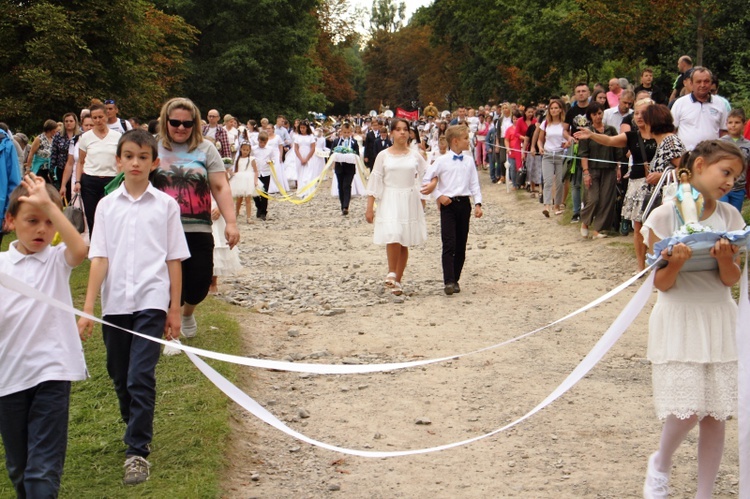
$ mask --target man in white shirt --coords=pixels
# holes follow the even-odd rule
[[[619,133],[623,118],[633,112],[632,109],[635,99],[634,92],[630,90],[623,90],[620,96],[618,106],[606,109],[603,116],[603,122],[605,126],[613,126]]]
[[[122,134],[134,127],[127,121],[118,117],[119,109],[114,99],[107,99],[104,104],[106,117],[107,117],[107,124],[109,128]]]
[[[711,87],[711,73],[706,67],[694,67],[690,77],[692,84],[692,92],[676,100],[672,108],[672,113],[678,136],[688,151],[692,151],[698,143],[704,140],[717,139],[727,133],[727,119],[728,113],[723,102],[713,98],[710,91]]]

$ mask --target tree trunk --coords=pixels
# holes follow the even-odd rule
[[[704,27],[703,6],[699,3],[696,10],[696,59],[695,64],[698,66],[703,66],[704,35]]]

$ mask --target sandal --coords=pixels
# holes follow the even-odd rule
[[[396,283],[396,276],[397,276],[395,272],[389,272],[386,277],[384,283],[385,287],[389,288],[393,288]]]
[[[544,208],[543,212],[542,212],[545,217],[548,218],[550,217],[549,210],[545,209]]]
[[[403,294],[403,289],[400,283],[396,281],[393,281],[392,290],[392,294],[396,296],[399,296]]]

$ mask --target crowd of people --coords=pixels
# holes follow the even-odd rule
[[[192,338],[199,332],[194,310],[217,285],[217,277],[239,269],[237,220],[244,202],[246,223],[267,219],[271,197],[302,203],[316,193],[330,158],[335,178],[331,192],[338,197],[342,217],[348,216],[352,195],[367,196],[365,219],[374,225],[373,243],[385,246],[388,271],[382,284],[394,295],[401,295],[410,248],[426,240],[425,202],[436,202],[440,217],[444,293],[449,296],[461,292],[460,279],[465,260],[470,217],[482,217],[481,177],[539,200],[542,219],[559,220],[569,205],[582,237],[600,239],[632,231],[638,271],[644,270],[646,249],[676,230],[672,206],[666,196],[647,213],[648,200],[660,196],[664,181],[673,169],[689,177],[704,203],[703,220],[717,231],[745,228],[741,214],[750,155],[750,131],[744,112],[716,94],[718,82],[707,69],[680,58],[680,75],[670,96],[653,86],[653,70],[644,70],[638,87],[614,77],[605,89],[577,83],[572,98],[555,96],[538,104],[501,103],[441,112],[431,103],[416,122],[386,114],[341,116],[320,121],[302,119],[240,120],[211,108],[205,115],[188,98],[173,98],[164,104],[158,118],[146,124],[120,118],[115,100],[93,101],[80,113],[65,113],[60,123],[48,119],[33,140],[0,124],[4,229],[15,230],[17,239],[0,258],[1,269],[68,303],[71,299],[66,278],[87,254],[92,262],[84,310],[91,315],[100,290],[105,321],[155,337]],[[719,270],[700,273],[678,272],[691,253],[684,244],[661,256],[669,263],[654,278],[659,295],[650,326],[649,358],[654,365],[654,390],[658,416],[666,420],[659,449],[649,460],[644,497],[666,497],[672,453],[695,424],[700,426],[698,497],[710,497],[721,457],[724,423],[736,405],[736,357],[730,288],[739,278],[737,247],[722,241],[711,251]],[[0,341],[0,426],[10,475],[19,496],[56,495],[64,458],[70,382],[86,377],[78,338],[88,338],[94,325],[88,318],[55,320],[61,341],[51,350],[42,339],[49,327],[38,322],[46,313],[25,314],[32,302],[0,289],[6,304]],[[104,325],[108,373],[112,378],[126,429],[125,483],[137,485],[149,477],[158,344]],[[54,439],[45,434],[29,435],[29,441],[49,452],[29,455],[30,442],[20,442],[17,436],[30,430],[10,415],[38,402],[45,405],[45,423],[59,430]],[[62,215],[58,207],[80,195],[88,241]],[[679,336],[687,315],[712,319],[699,329],[701,340]],[[17,350],[19,330],[41,340],[23,356],[11,359],[8,352]],[[694,300],[697,292],[710,294],[725,309],[719,314],[708,301]],[[724,346],[720,353],[705,350],[718,337]],[[64,244],[50,246],[55,230]]]

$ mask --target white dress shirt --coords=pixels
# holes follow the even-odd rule
[[[438,177],[438,183],[433,193],[436,199],[444,195],[448,197],[467,196],[472,196],[475,204],[482,204],[482,198],[478,176],[475,163],[468,150],[459,155],[450,150],[446,154],[436,159],[434,163],[429,166],[423,179],[424,183],[429,183],[433,178]],[[463,159],[453,159],[458,156]]]
[[[102,286],[102,311],[104,315],[130,314],[148,309],[168,310],[170,302],[170,280],[166,262],[172,260],[186,260],[190,255],[180,219],[180,209],[176,201],[169,195],[149,185],[146,191],[136,200],[127,191],[123,182],[118,189],[101,200],[96,210],[95,219],[97,230],[93,233],[88,258],[104,257],[108,259],[108,271]]]

